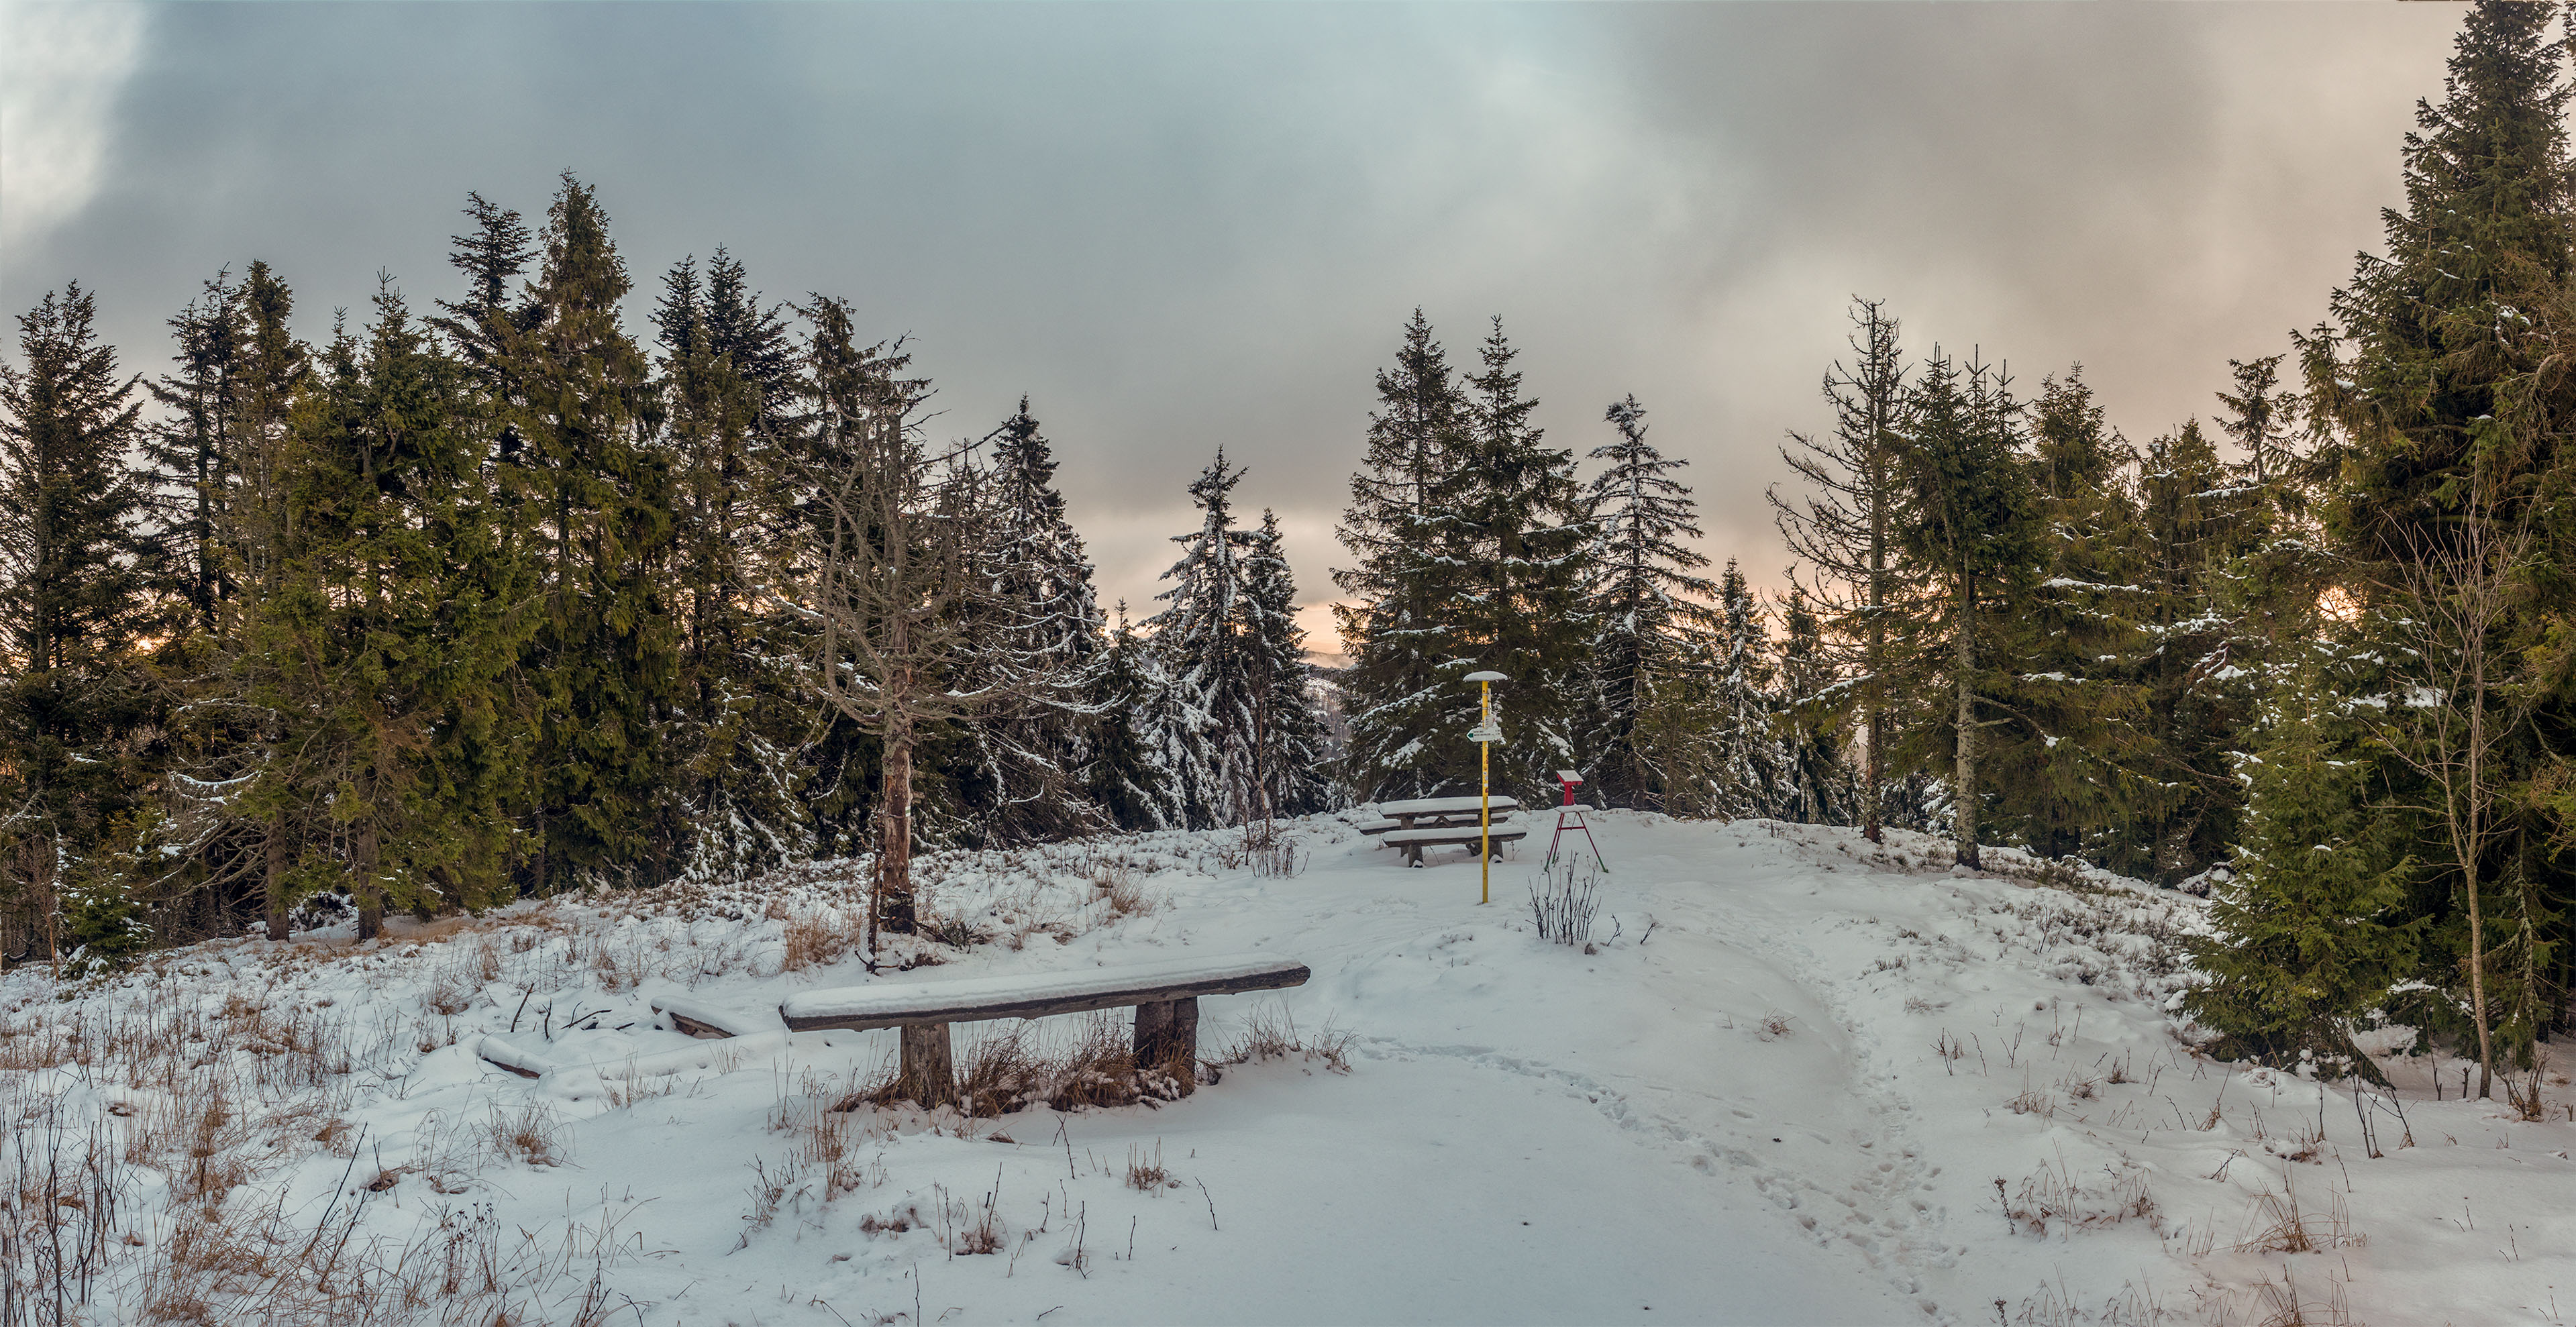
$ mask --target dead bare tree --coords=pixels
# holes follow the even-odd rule
[[[857,351],[850,342],[847,306],[820,299],[806,314],[815,320],[816,378],[824,386],[805,478],[804,602],[795,606],[810,624],[816,685],[832,708],[875,731],[882,744],[878,850],[864,935],[872,955],[881,929],[904,935],[917,929],[912,873],[914,751],[935,727],[1023,697],[1049,680],[996,655],[991,641],[1009,608],[995,603],[987,578],[975,574],[977,500],[966,448],[935,458],[922,447],[916,418],[927,384],[897,377],[903,358],[884,349]]]
[[[2428,804],[2421,808],[2436,821],[2458,877],[2468,921],[2468,977],[2480,1066],[2478,1096],[2488,1098],[2494,1073],[2482,867],[2500,837],[2498,808],[2506,793],[2496,751],[2525,717],[2511,683],[2510,659],[2498,640],[2509,623],[2535,541],[2533,504],[2524,503],[2516,516],[2499,513],[2493,477],[2473,458],[2466,503],[2454,523],[2437,532],[2409,531],[2382,584],[2394,613],[2394,633],[2411,651],[2411,693],[2392,695],[2384,726],[2388,749],[2425,781]]]

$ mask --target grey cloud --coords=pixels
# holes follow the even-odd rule
[[[1556,442],[1588,450],[1603,403],[1634,390],[1654,412],[1657,440],[1694,461],[1713,553],[1771,577],[1780,559],[1760,497],[1783,429],[1818,423],[1815,389],[1854,291],[1889,297],[1917,347],[1977,342],[2030,377],[2081,358],[2121,427],[2142,437],[2204,410],[2229,358],[2278,350],[2285,328],[2313,321],[2395,190],[2396,147],[2414,97],[2436,91],[2455,11],[2437,7],[1530,6],[242,5],[158,8],[107,128],[103,186],[79,214],[0,256],[0,295],[14,311],[67,277],[92,283],[130,360],[158,365],[164,319],[217,267],[266,256],[296,284],[314,335],[390,268],[417,304],[451,291],[444,244],[469,187],[535,214],[563,167],[599,185],[644,299],[669,261],[727,243],[774,298],[845,293],[882,333],[912,332],[952,434],[981,433],[1026,390],[1067,458],[1062,479],[1112,595],[1144,605],[1186,519],[1182,485],[1220,443],[1253,467],[1242,499],[1281,508],[1309,598],[1329,596],[1330,525],[1359,452],[1373,371],[1418,303],[1465,359],[1489,313],[1505,317]]]

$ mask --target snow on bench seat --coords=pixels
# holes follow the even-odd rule
[[[948,1024],[954,1022],[1037,1017],[1135,1005],[1134,1062],[1140,1068],[1167,1069],[1185,1094],[1195,1088],[1197,997],[1297,986],[1311,976],[1305,964],[1271,954],[1243,953],[1094,969],[819,990],[789,997],[778,1011],[788,1027],[799,1030],[899,1028],[898,1086],[902,1094],[927,1109],[955,1102],[956,1092]]]
[[[785,1029],[771,1008],[744,1010],[712,1004],[684,996],[672,995],[654,998],[650,1008],[669,1019],[676,1030],[701,1038],[739,1037]]]
[[[882,984],[805,992],[782,1001],[778,1012],[789,1029],[866,1029],[1043,1016],[1301,985],[1312,975],[1305,964],[1263,953],[1240,953],[1115,967],[993,977]]]
[[[1475,813],[1487,800],[1473,795],[1466,796],[1402,800],[1378,803],[1379,815],[1401,819]],[[1508,796],[1495,796],[1490,799],[1490,806],[1496,814],[1518,809],[1518,800]]]

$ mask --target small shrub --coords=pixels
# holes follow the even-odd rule
[[[1597,862],[1570,854],[1549,860],[1540,876],[1532,879],[1528,887],[1533,918],[1541,939],[1568,946],[1588,945],[1599,902],[1597,893],[1600,873]]]
[[[918,924],[920,934],[929,940],[958,949],[970,949],[977,945],[988,943],[994,938],[990,932],[961,917],[935,915],[922,918]]]
[[[2547,1063],[2544,1057],[2537,1060],[2531,1069],[2519,1076],[2509,1070],[2500,1075],[2508,1100],[2518,1119],[2527,1122],[2538,1122],[2546,1118],[2548,1108],[2541,1097],[2541,1088],[2546,1075]]]

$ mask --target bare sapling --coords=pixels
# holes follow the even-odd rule
[[[1533,920],[1542,939],[1569,946],[1588,946],[1598,906],[1599,867],[1597,862],[1572,853],[1551,861],[1539,876],[1532,878],[1529,889]]]
[[[2413,650],[2414,691],[2389,707],[2382,725],[2386,745],[2425,782],[2426,806],[2449,856],[2467,919],[2467,976],[2479,1061],[2477,1096],[2489,1099],[2495,1071],[2494,1026],[2488,983],[2489,952],[2483,867],[2502,837],[2507,778],[2498,749],[2526,717],[2510,675],[2512,661],[2500,638],[2514,612],[2535,543],[2531,503],[2510,519],[2498,513],[2494,482],[2483,464],[2474,462],[2467,502],[2456,523],[2440,536],[2410,531],[2384,589],[2390,598],[2395,633]]]

